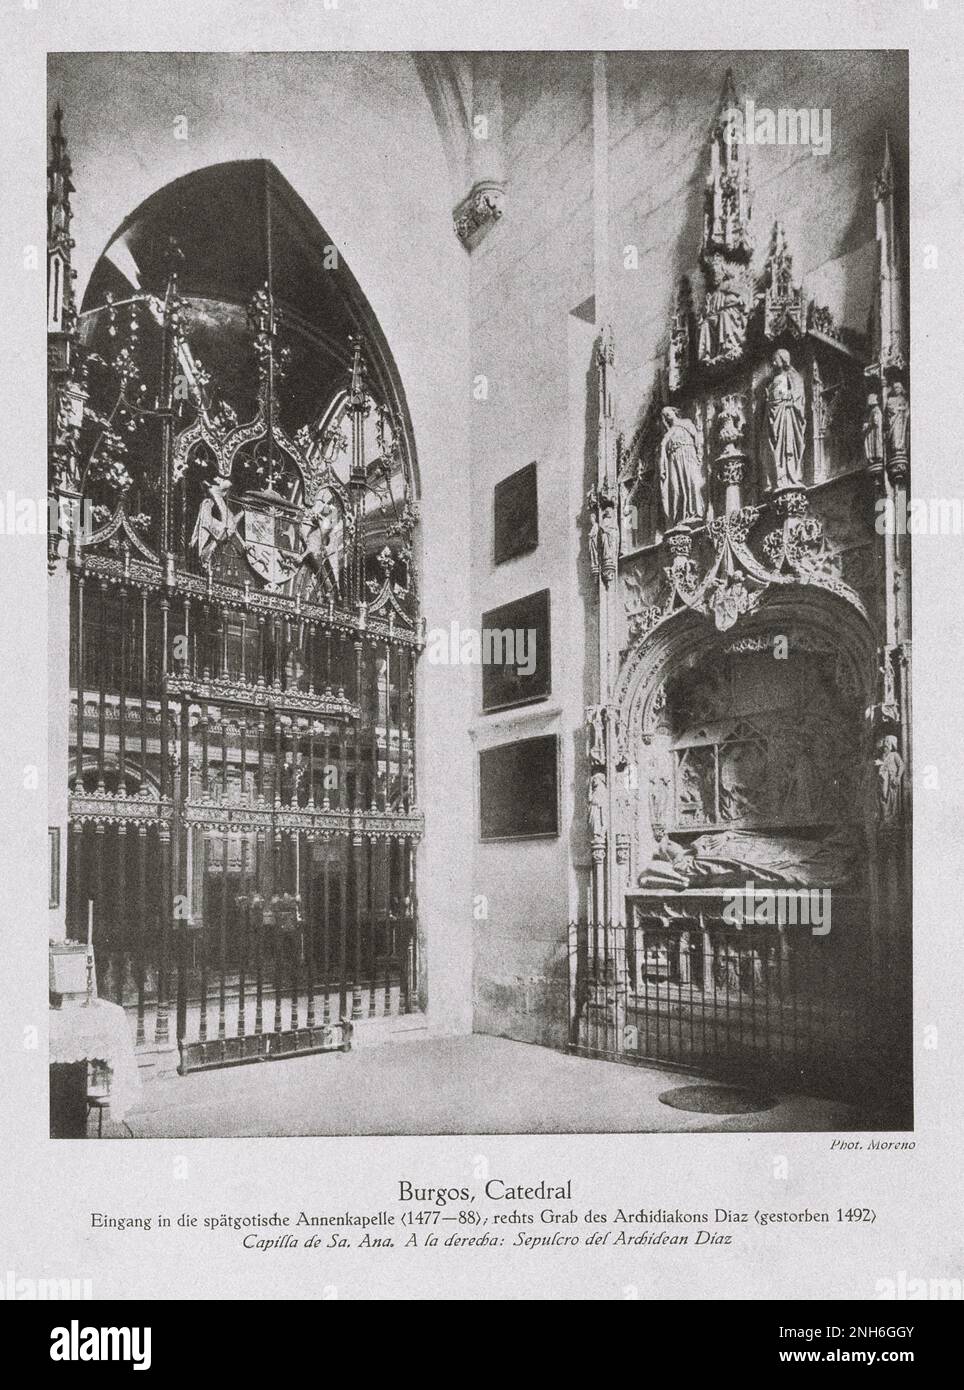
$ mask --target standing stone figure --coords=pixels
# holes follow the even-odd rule
[[[620,547],[620,535],[617,499],[607,479],[602,484],[591,488],[587,498],[587,505],[590,523],[589,534],[589,552],[591,573],[600,575],[607,586],[615,575]]]
[[[719,258],[715,258],[711,273],[712,287],[707,295],[699,329],[698,356],[701,361],[731,360],[739,356],[742,350],[747,328],[747,307],[731,269]]]
[[[883,416],[880,406],[878,392],[868,394],[863,422],[863,447],[865,459],[869,468],[878,469],[882,466],[884,454],[884,431]]]
[[[597,767],[605,767],[606,755],[605,706],[591,706],[586,709],[587,755],[590,764]]]
[[[587,818],[590,837],[595,841],[603,839],[606,833],[607,809],[607,786],[605,773],[596,770],[590,777],[587,804]]]
[[[897,737],[891,734],[883,737],[879,744],[880,757],[876,761],[877,770],[878,810],[880,824],[885,827],[895,825],[901,819],[905,766],[897,747]]]
[[[769,486],[774,489],[801,485],[806,426],[805,388],[801,375],[793,368],[789,353],[784,349],[779,349],[772,359],[773,372],[766,396],[766,417],[769,448]]]
[[[890,387],[885,411],[886,433],[888,460],[892,465],[906,465],[908,460],[909,405],[903,384],[896,380]]]
[[[323,489],[317,494],[314,504],[300,527],[302,541],[305,547],[301,559],[311,572],[320,577],[324,589],[338,591],[338,579],[332,560],[330,550],[332,534],[340,515],[329,492]]]
[[[218,476],[207,487],[207,494],[200,504],[191,542],[204,566],[209,567],[218,546],[234,529],[235,519],[226,502],[226,493],[230,486],[230,478]]]
[[[681,416],[674,407],[666,407],[660,412],[664,431],[659,454],[659,478],[662,509],[667,530],[684,524],[701,522],[705,517],[706,509],[704,469],[700,454],[697,428],[693,422]]]

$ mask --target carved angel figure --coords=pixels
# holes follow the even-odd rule
[[[803,484],[802,472],[806,427],[805,387],[801,375],[793,368],[789,353],[783,348],[774,353],[772,361],[773,373],[766,395],[766,412],[769,449],[769,487],[780,488]]]
[[[207,486],[207,494],[200,504],[191,542],[204,566],[209,567],[219,544],[235,530],[236,520],[226,501],[226,495],[230,487],[230,478],[218,477]]]
[[[701,522],[706,514],[705,481],[697,428],[693,422],[681,416],[674,407],[667,407],[660,413],[664,432],[660,448],[658,467],[662,508],[667,530],[689,522]]]
[[[320,577],[325,588],[331,588],[338,592],[338,578],[333,564],[330,550],[332,533],[339,517],[338,509],[328,491],[323,489],[318,494],[310,512],[301,526],[301,535],[305,548],[301,561],[314,573]]]

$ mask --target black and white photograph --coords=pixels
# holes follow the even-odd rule
[[[961,1296],[960,1250],[926,1203],[949,1201],[959,1085],[960,547],[964,518],[955,463],[963,98],[952,72],[964,18],[936,0],[794,7],[617,0],[601,7],[333,0],[151,8],[42,2],[5,17],[9,127],[3,394],[9,431],[2,525],[8,645],[6,944],[14,1169],[38,1174],[35,1198],[11,1206],[9,1298],[50,1277],[95,1282],[95,1297],[224,1298],[255,1262],[277,1297],[854,1299]],[[195,1267],[182,1294],[167,1292],[173,1263]],[[52,1359],[87,1359],[69,1333]]]
[[[137,54],[52,54],[49,61],[48,276],[51,496],[69,521],[51,544],[50,751],[63,884],[50,924],[84,962],[85,992],[56,992],[52,1034],[76,1077],[76,1127],[55,1097],[52,1133],[118,1137],[693,1129],[911,1129],[910,539],[888,522],[906,511],[910,456],[906,54],[806,53]],[[356,110],[386,134],[401,98],[412,115],[392,147],[435,207],[444,245],[423,234],[425,272],[461,255],[473,388],[434,401],[464,432],[464,515],[429,504],[441,458],[410,406],[405,364],[435,327],[430,311],[387,327],[366,294],[365,260],[349,256],[378,185],[323,179],[304,139],[319,104]],[[472,911],[460,912],[436,821],[458,838]],[[161,143],[149,92],[174,86],[185,113]],[[236,158],[242,120],[268,145],[281,125],[285,156]],[[479,820],[461,816],[452,785],[478,780]],[[430,710],[443,679],[461,705],[440,728]],[[468,186],[447,227],[453,164]],[[566,212],[544,197],[549,178],[572,193]],[[120,1097],[109,1088],[114,1060],[135,1083]],[[609,167],[597,182],[601,122]],[[763,104],[779,72],[781,106]]]

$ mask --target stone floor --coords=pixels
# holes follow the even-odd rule
[[[169,1073],[146,1082],[142,1102],[127,1118],[126,1125],[105,1124],[104,1137],[204,1137],[393,1134],[712,1131],[814,1131],[864,1128],[867,1120],[845,1104],[777,1092],[770,1095],[776,1103],[770,1110],[743,1115],[694,1114],[667,1107],[657,1099],[662,1092],[702,1079],[695,1076],[569,1056],[552,1050],[481,1035],[430,1038],[351,1051],[177,1076]]]

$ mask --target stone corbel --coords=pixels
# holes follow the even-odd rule
[[[500,180],[486,179],[474,184],[468,195],[459,203],[454,211],[454,223],[456,234],[467,250],[473,250],[481,241],[490,229],[503,216],[504,200],[504,183]]]
[[[471,121],[468,137],[467,180],[470,184],[469,192],[454,209],[455,233],[468,251],[473,250],[503,215],[505,187],[503,160],[501,76],[501,59],[499,55],[479,52],[472,56],[472,84]]]

